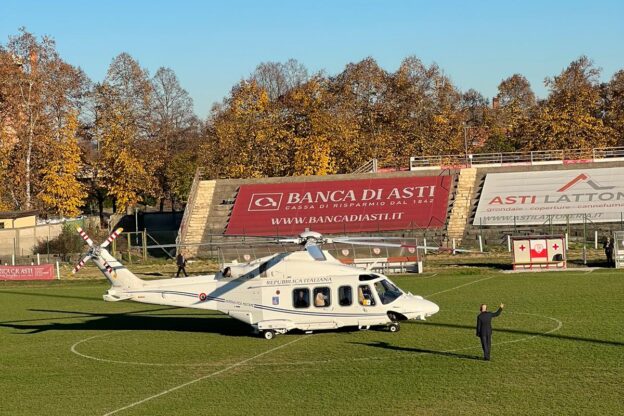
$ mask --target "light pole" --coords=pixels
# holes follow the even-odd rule
[[[135,237],[137,246],[139,244],[138,229],[138,207],[135,206]]]
[[[472,167],[472,154],[468,154],[468,146],[467,131],[470,129],[476,128],[476,126],[467,126],[465,121],[463,126],[464,134],[464,140],[465,160],[465,164],[468,168],[468,166]],[[472,144],[474,145],[473,139],[471,139]]]
[[[465,158],[465,165],[468,166],[468,152],[467,135],[467,131],[468,127],[464,124],[463,128],[464,132]]]

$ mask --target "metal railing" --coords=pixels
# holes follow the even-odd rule
[[[369,173],[376,173],[378,169],[378,163],[377,159],[373,158],[353,171],[354,174]]]
[[[188,197],[187,202],[181,222],[176,240],[178,244],[185,240],[188,229],[188,223],[190,219],[190,216],[193,211],[197,194],[197,190],[199,183],[202,179],[204,175],[203,168],[198,168],[195,173],[194,177]]]
[[[553,150],[522,152],[477,153],[466,155],[457,154],[453,155],[423,156],[410,157],[410,170],[420,170],[433,168],[479,166],[510,166],[520,164],[533,165],[596,162],[605,162],[616,159],[624,160],[624,147],[609,147],[608,148]]]

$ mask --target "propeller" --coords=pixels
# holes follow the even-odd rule
[[[120,235],[123,230],[121,227],[117,229],[107,237],[107,238],[103,243],[99,245],[95,245],[90,237],[86,233],[81,227],[77,227],[77,231],[90,248],[86,255],[78,262],[72,271],[72,275],[76,273],[85,265],[87,261],[93,258],[99,258],[101,249],[105,248],[114,240]],[[113,274],[114,272],[113,268],[103,259],[101,259],[102,263],[106,270],[109,274]]]

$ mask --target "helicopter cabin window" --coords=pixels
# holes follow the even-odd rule
[[[338,292],[339,302],[340,306],[350,306],[352,303],[352,288],[349,286],[343,286],[339,287]]]
[[[372,275],[359,275],[359,281],[367,281],[375,279],[379,277],[380,276]]]
[[[313,289],[314,301],[314,305],[317,307],[326,307],[330,306],[330,287],[318,287]]]
[[[371,289],[369,285],[360,285],[358,288],[358,300],[360,305],[365,306],[374,306],[375,304],[375,300],[372,293]]]
[[[259,274],[261,278],[263,278],[267,277],[267,274],[266,274],[268,267],[268,262],[264,262],[260,264],[259,269]]]
[[[310,293],[309,289],[305,288],[298,288],[293,290],[293,306],[296,308],[308,308],[310,305]]]
[[[389,281],[385,279],[374,283],[375,288],[381,301],[384,305],[392,302],[401,296],[402,292],[393,284]]]

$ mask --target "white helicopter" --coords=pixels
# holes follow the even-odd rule
[[[339,242],[360,245],[372,245],[360,239],[335,238],[331,240],[318,233],[307,230],[295,239],[279,240],[280,243],[296,243],[303,246],[305,250],[271,255],[246,263],[233,263],[217,274],[144,281],[132,273],[107,251],[106,247],[121,233],[122,229],[116,229],[100,246],[96,245],[79,227],[78,232],[90,247],[89,252],[76,266],[73,273],[77,272],[90,258],[112,285],[103,297],[105,301],[131,300],[142,303],[220,311],[252,326],[255,332],[269,339],[295,329],[304,331],[325,330],[351,326],[366,330],[372,326],[387,326],[392,333],[400,329],[399,320],[424,320],[440,310],[436,304],[421,297],[402,291],[384,275],[342,263],[319,246],[324,243]],[[399,247],[414,247],[391,243],[376,242],[376,246]]]

